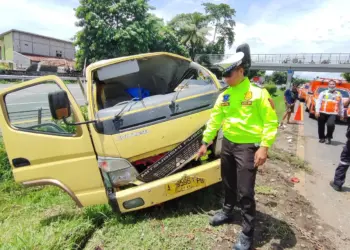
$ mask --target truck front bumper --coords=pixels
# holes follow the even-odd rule
[[[119,211],[122,213],[138,210],[156,205],[179,197],[193,192],[221,181],[220,159],[210,162],[188,170],[164,178],[148,183],[144,183],[144,184],[111,194],[109,198],[112,203],[116,202]]]

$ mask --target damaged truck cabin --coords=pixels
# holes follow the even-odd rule
[[[16,181],[27,186],[40,185],[55,185],[66,191],[79,206],[109,203],[115,211],[126,212],[149,207],[187,194],[221,181],[219,162],[221,134],[214,141],[205,160],[193,160],[200,146],[204,127],[209,118],[211,110],[222,88],[216,77],[208,70],[186,58],[177,55],[161,52],[119,58],[101,61],[89,65],[86,71],[87,81],[88,121],[84,120],[80,107],[64,83],[57,76],[47,76],[14,86],[1,92],[1,113],[0,122],[5,145]],[[18,112],[28,112],[26,106],[16,107],[16,96],[21,92],[30,91],[34,88],[47,91],[45,102],[40,108],[49,110],[44,122],[32,125],[24,121],[18,122],[14,118]]]

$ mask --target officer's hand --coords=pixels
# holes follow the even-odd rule
[[[267,153],[268,149],[265,147],[260,147],[255,154],[254,162],[254,166],[257,167],[261,166],[262,165],[266,162],[267,157]]]
[[[196,157],[196,161],[201,157],[207,153],[207,147],[206,145],[202,145],[199,150]]]
[[[344,116],[341,116],[340,119],[342,121],[344,121]]]
[[[317,119],[320,117],[320,113],[316,113],[315,116]]]

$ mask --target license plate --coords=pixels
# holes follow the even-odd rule
[[[174,194],[188,190],[193,188],[200,187],[204,187],[206,186],[205,179],[203,178],[187,176],[185,176],[177,182],[166,184],[166,190],[167,194]]]

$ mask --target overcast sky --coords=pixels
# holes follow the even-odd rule
[[[350,0],[222,0],[208,0],[208,2],[227,3],[236,10],[236,24],[235,31],[236,35],[234,45],[227,53],[234,52],[236,46],[244,42],[249,43],[252,54],[277,53],[350,53]],[[71,39],[78,30],[74,23],[76,21],[73,8],[78,6],[79,0],[0,0],[1,12],[0,33],[13,28],[67,40]],[[207,1],[199,0],[151,0],[150,4],[157,9],[152,12],[167,21],[179,13],[198,11],[203,11],[201,3]],[[296,72],[297,75],[310,77],[317,75],[321,77],[329,74],[315,73],[315,74]]]

